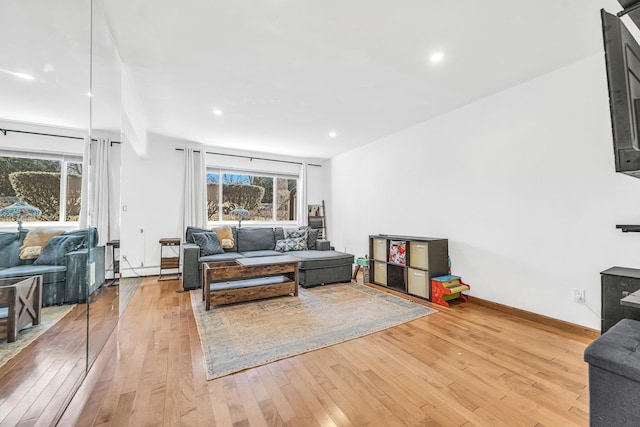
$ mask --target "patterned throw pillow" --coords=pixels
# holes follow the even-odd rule
[[[309,250],[315,250],[317,247],[317,243],[319,231],[318,229],[308,228],[307,229],[306,228],[308,235],[307,240],[307,246]]]
[[[41,253],[33,263],[33,265],[65,265],[65,255],[69,252],[75,251],[80,246],[84,243],[84,236],[69,235],[64,236],[55,236],[51,238],[43,248]]]
[[[285,239],[294,238],[298,238],[303,237],[301,238],[307,239],[307,229],[285,229]]]
[[[208,232],[204,233],[194,233],[193,238],[195,242],[200,248],[200,256],[206,256],[224,253],[224,251],[220,244],[217,234],[213,232]]]
[[[307,242],[306,237],[295,237],[293,238],[287,238],[283,240],[278,240],[275,246],[275,250],[279,252],[298,251],[307,250]]]

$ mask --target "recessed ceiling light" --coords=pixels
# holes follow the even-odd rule
[[[333,132],[329,132],[329,137],[334,138],[337,136],[337,133],[332,131]]]
[[[429,58],[432,63],[436,63],[441,62],[444,58],[444,53],[442,52],[434,52]]]
[[[214,115],[219,116],[220,116],[224,113],[219,109],[215,109],[212,111]]]
[[[92,93],[90,92],[86,92],[86,96],[91,97],[92,95]]]

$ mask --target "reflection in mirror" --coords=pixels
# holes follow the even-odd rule
[[[0,286],[0,400],[0,425],[16,425],[24,423],[51,424],[56,420],[85,375],[87,362],[86,354],[87,307],[85,303],[87,244],[84,233],[78,229],[83,143],[89,128],[89,66],[90,4],[87,0],[32,1],[6,0],[0,15],[0,39],[12,42],[3,43],[0,70],[0,166],[0,210],[20,200],[38,209],[0,216],[0,279],[5,279]],[[36,318],[18,324],[17,333],[7,333],[9,307],[19,303],[10,295],[21,294],[20,303],[29,305]],[[23,230],[19,230],[17,219],[21,219]]]
[[[87,221],[98,230],[97,243],[90,256],[88,269],[107,270],[107,277],[113,278],[116,272],[111,242],[119,240],[120,209],[120,155],[121,139],[120,128],[121,114],[120,110],[121,100],[121,63],[111,34],[99,0],[93,0],[92,7],[91,83],[91,144],[89,152],[92,166],[90,177],[89,194],[91,215]],[[120,288],[118,281],[108,280],[104,286],[99,287],[95,285],[88,287],[89,297],[88,361],[89,367],[95,359],[118,321]]]

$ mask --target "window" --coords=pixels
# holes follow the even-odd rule
[[[249,216],[242,220],[269,222],[280,221],[293,221],[297,219],[296,199],[297,189],[297,177],[261,174],[243,171],[230,171],[209,168],[207,172],[207,197],[208,217],[210,221],[226,221],[238,219],[230,212],[237,208],[243,208],[249,211]]]
[[[79,221],[82,173],[82,165],[80,156],[54,155],[43,155],[24,153],[0,153],[0,208],[10,205],[19,200],[23,201],[42,210],[42,215],[37,218],[27,217],[24,221],[51,221],[72,222]],[[15,218],[4,218],[0,217],[0,221],[13,222]]]

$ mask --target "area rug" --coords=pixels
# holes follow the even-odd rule
[[[122,316],[133,296],[142,282],[143,278],[141,277],[134,277],[132,278],[121,278],[119,281],[119,316]]]
[[[431,314],[434,310],[417,303],[355,283],[340,283],[306,289],[300,288],[298,297],[286,296],[257,301],[212,307],[210,311],[205,310],[201,289],[191,291],[192,306],[203,350],[208,380],[363,336]]]
[[[6,338],[0,339],[0,368],[37,338],[50,328],[72,310],[75,306],[75,304],[71,305],[55,306],[41,308],[41,324],[26,328],[19,332],[16,342],[8,343]]]

